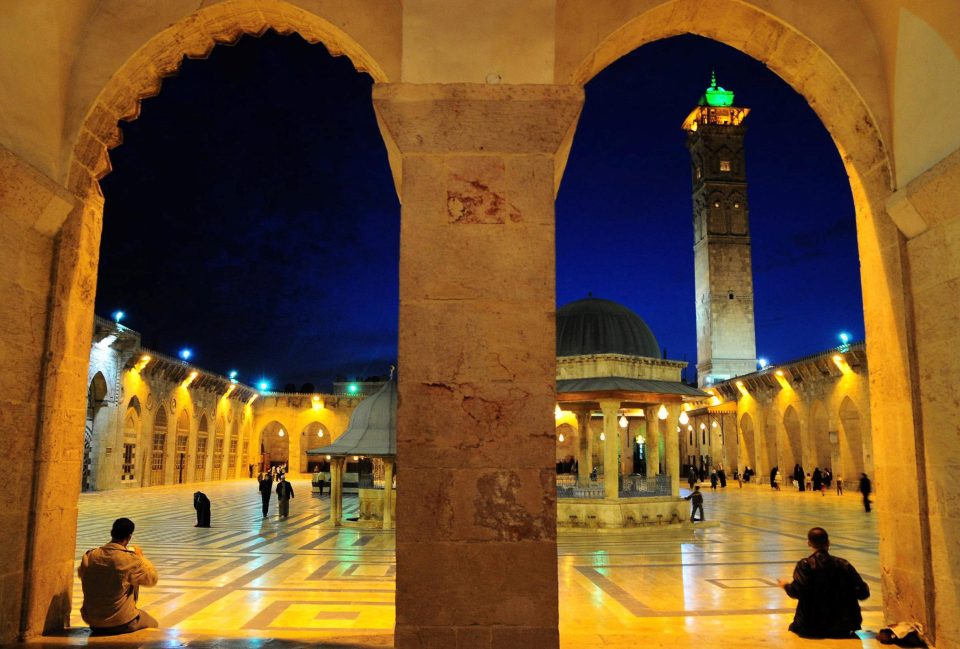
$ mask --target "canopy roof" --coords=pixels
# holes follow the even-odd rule
[[[669,395],[678,395],[701,398],[710,396],[709,394],[698,389],[680,382],[619,377],[597,377],[591,378],[558,380],[556,389],[558,394],[573,393],[612,392],[619,391],[623,392],[646,393]]]
[[[391,378],[377,392],[360,402],[350,419],[347,429],[335,442],[328,446],[307,450],[308,455],[395,457],[396,453],[396,434],[397,388],[396,381]]]

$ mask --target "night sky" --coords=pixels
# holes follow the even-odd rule
[[[124,144],[112,152],[113,172],[101,182],[106,200],[97,304],[101,316],[123,308],[126,324],[142,333],[144,345],[171,355],[188,345],[198,366],[221,374],[235,368],[248,384],[266,377],[275,389],[308,381],[325,390],[336,377],[357,378],[385,373],[396,357],[398,286],[399,207],[370,100],[371,78],[355,72],[348,59],[331,57],[322,47],[270,33],[259,39],[245,37],[234,47],[217,47],[208,60],[185,62],[178,77],[165,80],[160,96],[144,101],[139,120],[123,124]],[[557,202],[557,284],[559,305],[591,294],[626,304],[647,321],[670,358],[696,362],[690,163],[680,125],[708,84],[711,69],[716,69],[719,84],[736,92],[736,105],[751,107],[746,145],[753,252],[758,353],[775,364],[836,345],[839,330],[862,339],[863,324],[852,198],[837,150],[807,102],[761,64],[726,46],[691,35],[650,44],[617,61],[587,85],[587,98]]]

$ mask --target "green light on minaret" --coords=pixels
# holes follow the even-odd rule
[[[733,105],[734,95],[733,91],[717,86],[715,72],[711,72],[711,84],[706,90],[699,103],[701,106],[705,105],[713,107],[727,107]]]

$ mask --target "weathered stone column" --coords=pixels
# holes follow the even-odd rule
[[[341,457],[331,459],[331,516],[334,526],[338,527],[342,525],[343,491],[343,482],[346,459]]]
[[[590,474],[593,468],[592,459],[593,443],[592,432],[590,428],[590,409],[583,408],[575,411],[577,419],[579,440],[578,441],[578,450],[580,454],[578,458],[578,484],[583,485],[587,485],[590,481]]]
[[[393,526],[392,513],[392,486],[395,460],[389,459],[384,461],[385,464],[384,477],[383,509],[382,522],[383,529],[389,529]]]
[[[404,465],[404,489],[398,492],[396,547],[397,551],[396,646],[403,649],[418,647],[558,646],[557,562],[555,536],[555,296],[554,195],[584,95],[578,86],[436,85],[391,84],[374,87],[373,98],[402,201],[400,267],[398,461]],[[469,587],[464,587],[463,565],[472,565]]]
[[[619,452],[620,448],[619,429],[617,417],[620,404],[619,400],[601,400],[599,404],[603,415],[603,430],[605,439],[603,443],[604,473],[603,481],[604,487],[604,499],[609,500],[617,500],[619,496],[619,479],[620,473]]]
[[[678,431],[680,408],[679,404],[667,404],[668,417],[663,421],[664,427],[666,470],[670,476],[671,494],[675,496],[679,496],[680,474],[679,437]]]

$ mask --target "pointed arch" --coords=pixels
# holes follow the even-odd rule
[[[799,416],[795,408],[791,405],[786,408],[783,418],[783,427],[786,440],[783,449],[782,461],[789,471],[797,464],[803,464],[802,446],[801,437],[801,425]]]
[[[849,484],[854,484],[864,470],[864,437],[862,427],[862,417],[859,409],[853,400],[848,396],[842,400],[838,412],[840,424],[838,439],[840,462],[843,472],[843,480]]]

